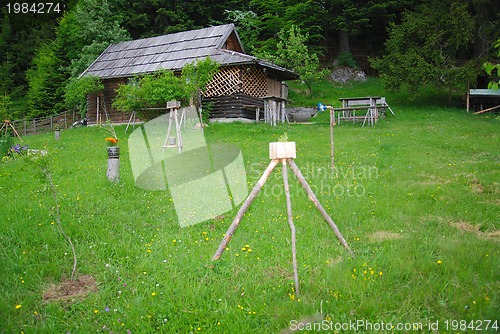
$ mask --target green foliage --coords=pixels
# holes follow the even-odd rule
[[[61,89],[64,85],[64,76],[61,70],[59,60],[56,53],[57,44],[53,42],[44,45],[38,51],[33,61],[32,66],[26,73],[29,88],[26,96],[30,111],[27,116],[32,117],[48,116],[62,111],[62,94]]]
[[[475,24],[466,4],[460,1],[454,1],[450,4],[439,0],[429,0],[414,12],[409,12],[405,15],[402,24],[391,24],[390,36],[386,43],[386,53],[383,57],[370,59],[372,67],[378,71],[385,87],[390,90],[399,90],[403,84],[407,86],[416,93],[422,87],[429,84],[440,85],[453,89],[464,89],[468,82],[474,82],[480,70],[474,61],[470,61],[463,65],[457,61],[464,49],[470,45]],[[439,29],[435,27],[446,27]]]
[[[117,91],[117,95],[113,103],[114,108],[127,112],[136,111],[141,108],[164,106],[168,101],[173,100],[185,101],[187,100],[185,87],[179,78],[175,76],[173,72],[168,70],[162,70],[157,72],[133,79],[128,84],[120,85]]]
[[[274,54],[276,50],[277,37],[281,31],[289,31],[294,26],[300,28],[305,38],[304,42],[310,48],[317,52],[323,48],[319,46],[324,39],[324,31],[326,12],[323,4],[317,1],[300,1],[294,0],[290,1],[274,0],[251,0],[250,3],[251,16],[249,18],[249,29],[254,29],[249,33],[257,34],[255,43],[251,45],[250,51],[255,52],[256,55],[269,53]]]
[[[0,122],[2,122],[7,119],[10,119],[9,112],[10,107],[12,104],[10,96],[5,93],[2,95],[0,95]]]
[[[207,84],[211,81],[213,77],[219,70],[220,65],[209,57],[207,57],[204,59],[189,63],[184,66],[182,70],[181,79],[182,82],[185,87],[186,93],[190,99],[198,100],[197,104],[199,104],[199,100],[202,100],[198,96],[199,93],[205,93],[206,91]]]
[[[186,90],[178,76],[177,78],[173,72],[174,71],[167,70],[163,70],[147,75],[141,78],[139,84],[142,99],[147,107],[158,106],[164,105],[169,101],[173,100],[186,101]]]
[[[104,86],[101,81],[99,77],[93,76],[85,76],[78,79],[74,78],[70,80],[66,87],[66,92],[64,96],[66,105],[69,108],[78,110],[83,118],[85,116],[87,109],[87,95],[93,95],[97,94],[103,90]]]
[[[283,67],[290,69],[300,75],[300,79],[305,82],[309,89],[309,94],[312,94],[311,84],[326,76],[326,70],[321,70],[318,57],[315,53],[309,50],[305,43],[307,39],[307,35],[303,35],[300,28],[292,25],[288,31],[283,30],[278,34],[279,39],[277,46],[277,50],[276,55],[262,55],[263,57],[268,59]]]
[[[215,104],[215,102],[211,101],[209,102],[204,102],[202,105],[201,111],[201,115],[202,123],[204,124],[208,124],[211,113]]]
[[[338,58],[337,56],[336,65],[339,66],[345,66],[351,68],[358,68],[357,64],[353,57],[351,53],[343,52],[339,54]]]
[[[113,107],[119,110],[130,113],[135,111],[141,108],[145,107],[145,103],[142,99],[141,92],[139,85],[139,77],[134,77],[129,80],[128,84],[123,84],[118,87],[116,91],[116,96],[113,102]]]
[[[61,112],[64,108],[66,91],[74,89],[74,81],[97,56],[111,43],[125,40],[129,38],[127,32],[120,26],[121,18],[111,11],[108,1],[92,0],[81,0],[74,9],[70,10],[61,20],[57,29],[55,39],[43,45],[38,51],[27,74],[29,89],[27,94],[28,102],[31,110],[28,116],[35,117],[44,116]]]
[[[80,0],[75,10],[74,18],[75,29],[78,34],[75,36],[78,40],[78,45],[81,45],[78,56],[72,59],[69,71],[73,78],[81,74],[109,45],[113,43],[124,41],[130,39],[128,32],[120,26],[124,18],[112,12],[110,4],[107,0]]]
[[[238,10],[224,10],[227,20],[234,23],[237,29],[239,36],[244,47],[246,52],[250,54],[255,53],[260,33],[260,29],[258,23],[260,22],[256,13],[250,10],[246,11]]]
[[[11,148],[13,144],[13,140],[11,136],[9,134],[1,133],[0,136],[0,158],[3,162],[3,157],[7,156],[9,151]],[[3,121],[4,120],[0,121],[3,122]]]
[[[489,76],[493,76],[497,78],[492,80],[488,83],[488,88],[491,89],[498,89],[500,84],[500,64],[494,64],[490,62],[483,63],[483,67],[485,71]],[[500,58],[500,39],[499,39],[494,43],[494,47],[497,51],[497,57]]]
[[[207,85],[218,70],[219,66],[218,63],[208,58],[188,64],[184,67],[180,77],[176,76],[173,71],[167,70],[163,70],[132,79],[128,84],[120,85],[117,91],[117,95],[113,103],[114,108],[127,112],[136,111],[141,108],[164,106],[168,101],[175,100],[181,101],[185,104],[189,104],[198,100],[198,92],[204,92]]]

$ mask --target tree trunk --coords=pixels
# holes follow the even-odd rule
[[[350,53],[349,36],[349,35],[348,31],[343,29],[339,31],[339,39],[340,49],[340,53]]]

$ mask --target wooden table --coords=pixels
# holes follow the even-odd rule
[[[354,122],[363,120],[363,127],[367,120],[370,125],[374,125],[379,116],[378,105],[383,105],[386,99],[378,96],[371,96],[367,97],[363,97],[341,98],[338,99],[342,102],[342,108],[335,108],[335,110],[339,111],[338,118],[338,124],[342,120],[350,120]],[[366,114],[363,116],[356,116],[356,110],[366,110]]]

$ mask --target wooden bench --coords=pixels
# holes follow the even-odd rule
[[[386,109],[389,109],[394,116],[394,113],[384,98],[386,97],[372,96],[370,97],[338,98],[342,103],[342,107],[338,108],[332,108],[333,112],[337,112],[337,118],[339,125],[342,120],[355,122],[363,120],[363,126],[365,125],[367,120],[372,127],[380,116],[385,114]],[[360,110],[366,111],[365,116],[356,116],[356,111]]]

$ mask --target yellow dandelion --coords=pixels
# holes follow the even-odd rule
[[[437,263],[439,265],[443,264],[442,263],[442,260],[438,260]]]
[[[98,312],[98,310],[96,308],[94,311],[94,314],[97,314]]]
[[[152,296],[156,296],[156,292],[152,292],[151,294]]]
[[[17,309],[19,309],[23,306],[21,304],[17,304],[15,307]]]

